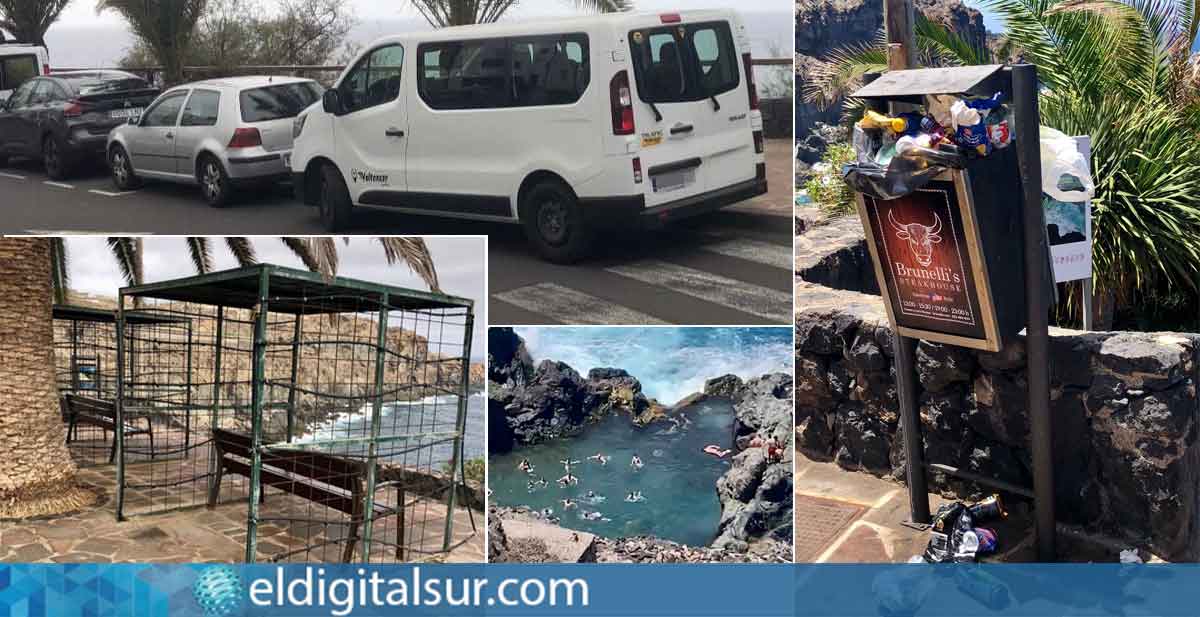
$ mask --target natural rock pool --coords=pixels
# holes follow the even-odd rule
[[[503,506],[526,506],[535,510],[550,508],[563,526],[608,537],[650,535],[694,546],[708,545],[713,539],[721,513],[715,489],[716,480],[730,467],[728,461],[702,452],[709,443],[730,449],[734,408],[724,399],[710,399],[673,412],[674,422],[659,422],[645,428],[636,427],[626,414],[614,414],[586,427],[579,436],[556,439],[489,458],[489,487],[493,492],[491,502]],[[580,461],[572,465],[572,474],[578,478],[578,484],[562,488],[556,481],[564,475],[563,460]],[[641,491],[644,501],[630,504],[624,500],[631,491]],[[517,467],[522,458],[533,464],[533,474],[528,474]],[[611,457],[605,466],[588,457],[599,453]],[[545,484],[529,491],[528,482],[545,478]],[[645,464],[640,470],[630,466],[634,454]],[[578,506],[564,510],[562,499],[573,499]],[[599,512],[602,518],[591,520],[585,514]],[[591,490],[600,498],[589,500],[585,495]]]

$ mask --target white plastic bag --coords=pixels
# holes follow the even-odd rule
[[[1042,186],[1043,193],[1058,201],[1067,203],[1088,202],[1093,198],[1095,191],[1094,183],[1091,176],[1087,159],[1079,151],[1075,139],[1049,127],[1040,126],[1040,137]],[[1070,176],[1076,178],[1082,186],[1082,190],[1065,190],[1058,188],[1062,176]]]

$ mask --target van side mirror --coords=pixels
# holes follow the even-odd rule
[[[341,115],[343,111],[342,105],[338,91],[335,89],[325,90],[322,96],[322,104],[323,110],[327,113],[335,115]]]
[[[140,122],[140,115],[136,115],[127,117],[127,124],[134,125],[138,125]]]

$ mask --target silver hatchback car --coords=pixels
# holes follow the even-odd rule
[[[290,77],[249,76],[215,79],[178,86],[163,93],[139,116],[113,130],[108,137],[107,156],[113,183],[121,191],[136,188],[144,178],[199,185],[207,202],[214,207],[225,206],[237,185],[278,181],[290,175],[293,119],[300,112],[321,99],[323,88],[313,80]]]

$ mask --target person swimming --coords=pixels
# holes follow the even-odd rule
[[[572,460],[568,457],[569,458],[560,461],[564,466],[564,470],[567,475],[570,475],[572,465],[580,463],[580,461],[576,460]]]
[[[536,488],[536,485],[534,481],[530,480],[528,481],[527,482],[527,492],[531,493],[535,492]]]
[[[523,459],[518,463],[517,468],[527,474],[532,474],[534,470],[534,467],[527,458]]]
[[[643,502],[645,499],[641,491],[633,491],[628,493],[625,499],[626,502],[632,503],[636,503]]]
[[[568,473],[560,478],[559,478],[557,482],[560,487],[564,487],[578,484],[578,477],[575,476]]]
[[[598,494],[591,490],[588,490],[584,496],[584,500],[590,503],[595,504],[601,503],[607,500],[603,495]]]
[[[577,507],[577,503],[573,500],[569,498],[565,498],[559,501],[562,505],[564,510],[572,509]]]
[[[548,482],[543,476],[539,476],[538,480],[532,483],[535,487],[540,488],[544,488],[548,486]]]
[[[604,522],[609,521],[612,519],[605,518],[601,512],[597,511],[592,511],[588,512],[581,512],[580,517],[585,520],[594,521],[599,521]]]
[[[636,454],[632,456],[631,462],[631,466],[635,469],[641,469],[644,465],[643,460]]]

